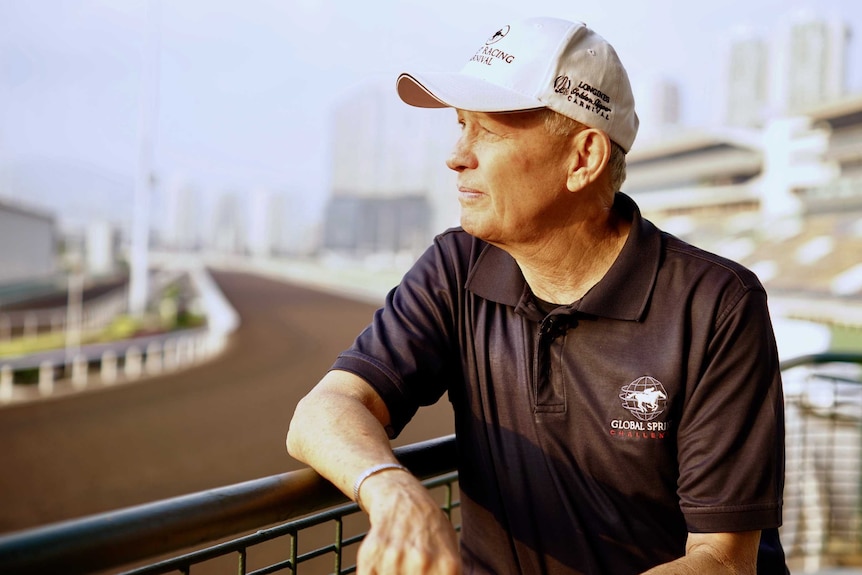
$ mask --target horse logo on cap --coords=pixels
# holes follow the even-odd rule
[[[507,25],[499,30],[486,41],[486,45],[490,45],[495,43],[501,40],[508,34],[511,26]]]

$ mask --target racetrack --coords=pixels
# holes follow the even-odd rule
[[[243,320],[225,352],[210,362],[176,373],[122,385],[0,408],[0,532],[6,532],[284,472],[301,466],[285,453],[284,438],[294,405],[323,374],[335,358],[370,320],[375,306],[256,276],[216,271],[213,276]],[[446,400],[421,412],[397,442],[401,444],[452,433],[451,417]]]

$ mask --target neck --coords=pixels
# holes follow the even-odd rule
[[[610,208],[603,208],[599,212],[561,229],[555,229],[537,242],[516,249],[506,248],[518,263],[528,284],[535,295],[541,299],[552,303],[569,304],[581,298],[604,277],[622,250],[632,223],[620,217]]]

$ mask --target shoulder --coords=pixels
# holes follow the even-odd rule
[[[765,291],[757,275],[746,267],[739,263],[688,243],[671,234],[661,231],[662,241],[664,248],[664,265],[670,267],[671,271],[693,279],[706,278],[712,281],[719,281],[728,287],[735,287],[742,290]]]

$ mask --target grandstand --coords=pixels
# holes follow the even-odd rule
[[[862,330],[862,95],[799,112],[797,116],[775,119],[761,130],[726,129],[711,131],[683,131],[632,151],[629,158],[629,175],[625,188],[638,202],[647,216],[665,229],[697,245],[743,263],[758,274],[773,299],[791,301],[789,316]]]

